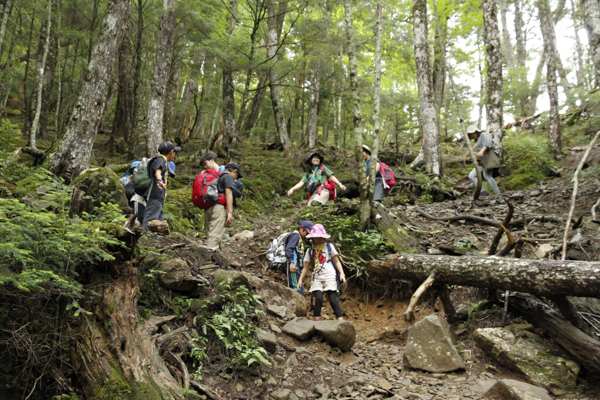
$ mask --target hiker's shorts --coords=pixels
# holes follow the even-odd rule
[[[337,292],[338,288],[337,287],[337,283],[335,280],[331,281],[318,281],[314,280],[316,281],[311,281],[311,287],[310,292],[319,291],[325,292],[329,291],[333,291]]]
[[[315,191],[315,194],[312,195],[310,199],[309,205],[312,205],[313,202],[317,202],[323,205],[325,205],[329,199],[329,193],[330,193],[328,189],[322,188],[321,190],[321,194],[318,194],[318,191]]]

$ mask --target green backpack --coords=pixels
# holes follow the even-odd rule
[[[141,196],[143,196],[152,183],[152,178],[149,173],[148,169],[149,165],[151,165],[155,158],[149,159],[143,158],[133,172],[132,177],[135,193]]]

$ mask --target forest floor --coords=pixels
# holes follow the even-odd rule
[[[457,373],[435,374],[405,369],[402,361],[407,329],[411,326],[403,318],[412,289],[393,300],[389,295],[376,295],[369,289],[361,289],[351,281],[342,288],[341,303],[345,318],[356,326],[358,340],[350,353],[342,353],[317,339],[307,342],[299,342],[277,331],[273,326],[281,326],[284,322],[270,315],[263,326],[296,348],[295,354],[280,347],[274,358],[276,366],[265,368],[255,376],[217,373],[207,367],[204,371],[204,383],[220,389],[231,398],[269,398],[266,394],[276,388],[294,390],[298,398],[321,396],[314,393],[316,384],[330,390],[329,398],[348,399],[374,399],[391,397],[395,392],[400,398],[419,399],[478,399],[496,380],[507,378],[525,380],[521,376],[504,368],[478,348],[470,335],[476,328],[501,326],[502,312],[501,304],[478,310],[473,306],[487,294],[483,291],[465,287],[455,288],[451,294],[456,307],[473,308],[468,322],[454,327],[460,334],[457,345],[466,362],[466,371]],[[402,224],[414,239],[420,254],[486,254],[498,228],[469,221],[440,222],[423,217],[416,211],[418,207],[436,217],[468,214],[502,221],[509,209],[503,198],[509,199],[515,206],[514,219],[539,215],[558,218],[549,222],[539,218],[511,231],[514,235],[538,240],[524,248],[522,257],[534,259],[541,246],[561,244],[572,191],[571,173],[566,173],[561,177],[542,182],[526,190],[505,192],[500,196],[484,197],[473,205],[470,196],[470,182],[464,178],[456,183],[455,189],[464,188],[464,193],[455,200],[429,204],[390,206],[386,211],[404,216]],[[224,253],[231,265],[263,278],[285,284],[284,275],[276,271],[262,272],[266,264],[265,247],[293,222],[294,214],[284,219],[273,215],[249,221],[253,226],[244,228],[254,232],[254,238],[224,244]],[[590,221],[590,209],[599,196],[596,176],[592,176],[579,186],[575,219],[583,215],[579,230],[584,240],[568,253],[570,259],[597,260],[600,255],[600,226]],[[600,380],[584,373],[580,376],[578,392],[560,396],[569,399],[600,399]],[[431,314],[445,315],[441,303],[431,295],[425,295],[416,309],[417,321]],[[506,325],[525,322],[509,313]],[[323,319],[333,319],[331,311],[325,304]],[[577,156],[566,168],[572,172],[577,163]],[[279,198],[280,202],[292,202],[287,198]]]

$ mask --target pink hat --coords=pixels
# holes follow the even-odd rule
[[[326,239],[330,237],[330,235],[326,233],[325,229],[322,224],[314,224],[307,238],[312,238],[319,237],[324,238]]]

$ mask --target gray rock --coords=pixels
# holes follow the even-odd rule
[[[298,340],[303,341],[307,340],[313,336],[315,329],[315,322],[310,320],[297,320],[289,322],[281,328],[282,332]]]
[[[289,367],[294,367],[299,365],[299,363],[295,353],[292,353],[288,358],[286,362],[286,366]]]
[[[277,349],[277,339],[275,335],[267,331],[261,329],[257,329],[257,336],[258,340],[269,353],[275,353]]]
[[[282,315],[285,316],[288,311],[297,315],[306,315],[308,308],[308,304],[304,297],[297,292],[278,283],[261,279],[252,274],[246,272],[218,269],[206,271],[218,279],[226,279],[230,286],[245,285],[250,289],[254,289],[266,305],[283,306],[288,310]]]
[[[551,400],[551,397],[545,389],[522,382],[509,379],[505,379],[498,382],[485,393],[483,398],[498,400]]]
[[[360,386],[366,384],[366,376],[364,375],[356,375],[347,380],[348,385],[349,384],[356,384]]]
[[[319,365],[322,366],[326,366],[329,364],[327,360],[323,357],[318,355],[314,357],[314,361]]]
[[[240,232],[233,236],[233,239],[238,240],[243,240],[250,239],[254,237],[254,232],[246,230]]]
[[[473,336],[480,347],[500,363],[510,369],[524,374],[531,383],[545,388],[558,395],[571,391],[575,388],[580,366],[568,356],[565,352],[558,348],[549,348],[541,337],[531,332],[521,331],[516,335],[508,329],[498,328],[476,329]]]
[[[491,379],[479,379],[474,385],[470,387],[471,391],[478,393],[484,393],[486,392],[497,383],[497,380]]]
[[[100,207],[102,203],[113,203],[119,205],[124,212],[128,212],[130,210],[123,186],[119,183],[119,177],[113,171],[108,168],[92,168],[85,171],[74,180],[73,185],[84,192],[87,197],[84,201],[83,210],[91,214],[95,207]]]
[[[271,314],[281,318],[285,318],[287,310],[285,306],[269,305],[267,307],[267,311]]]
[[[157,270],[159,270],[166,273],[158,275],[160,283],[166,288],[182,292],[192,292],[196,290],[199,283],[205,282],[195,277],[191,272],[187,264],[184,260],[176,258],[161,263]]]
[[[302,390],[300,389],[296,389],[294,392],[294,393],[299,399],[303,399],[308,397],[306,393]]]
[[[450,372],[465,368],[464,362],[453,344],[455,340],[454,332],[446,321],[436,315],[430,315],[412,326],[409,330],[405,349],[403,362],[406,367],[413,369],[419,369],[431,372]]]
[[[319,384],[316,384],[314,388],[314,392],[318,394],[323,395],[328,391],[325,387]]]
[[[279,389],[274,391],[270,394],[273,399],[280,400],[288,400],[291,393],[292,392],[288,389]]]
[[[277,385],[277,381],[276,380],[272,375],[266,382],[268,385],[275,386]]]
[[[274,324],[270,324],[270,328],[273,332],[278,333],[282,333],[281,329],[278,326]]]
[[[392,388],[392,386],[390,382],[385,379],[380,379],[377,383],[380,387],[386,390],[391,390]]]
[[[356,330],[354,326],[351,322],[334,320],[335,321],[315,321],[315,333],[319,335],[328,343],[332,346],[337,347],[344,352],[350,351],[356,340]]]

